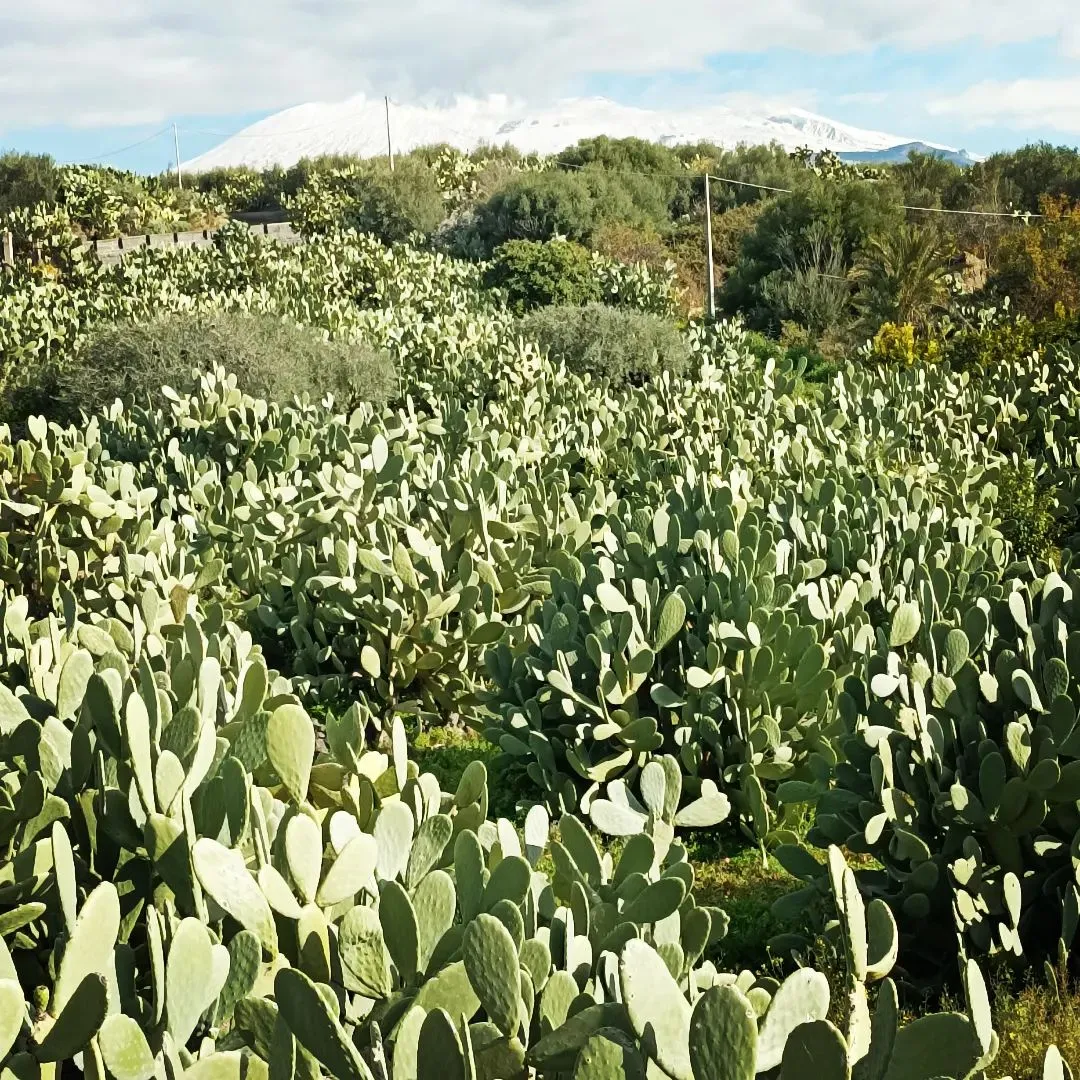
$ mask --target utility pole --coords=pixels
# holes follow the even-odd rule
[[[389,104],[389,100],[388,96],[384,96],[384,100],[386,116],[386,123],[389,166],[391,171],[394,171],[394,158],[392,146],[390,122]]]
[[[173,127],[174,143],[176,159],[176,168],[178,184],[178,190],[183,188],[181,164],[177,125],[174,122]]]
[[[706,234],[707,278],[706,286],[707,290],[707,309],[710,320],[715,320],[716,313],[715,308],[715,289],[711,209],[710,184],[709,173],[705,173]]]

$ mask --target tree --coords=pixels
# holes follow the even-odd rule
[[[893,183],[855,180],[838,182],[814,176],[795,192],[779,196],[767,206],[743,240],[738,261],[719,292],[720,308],[731,314],[742,314],[752,328],[778,333],[781,322],[794,317],[789,312],[793,294],[782,284],[799,278],[804,286],[811,271],[846,278],[856,256],[874,236],[890,231],[902,223],[899,193]],[[812,300],[806,297],[808,315],[816,321],[842,290],[838,281],[836,287],[821,285],[822,294]],[[779,272],[766,287],[763,282]],[[845,281],[842,289],[851,295]]]
[[[782,324],[792,321],[818,335],[845,322],[850,296],[850,284],[846,276],[842,239],[822,222],[813,222],[802,234],[784,233],[778,238],[777,249],[780,266],[760,281],[760,294]]]
[[[23,208],[32,208],[41,204],[56,205],[60,184],[55,164],[51,156],[10,152],[0,155],[0,214]]]
[[[477,207],[465,244],[487,258],[501,244],[514,239],[545,241],[559,236],[586,244],[599,226],[617,222],[637,227],[666,226],[669,220],[665,193],[650,177],[628,172],[612,173],[596,165],[573,171],[555,169],[517,175]]]
[[[857,285],[854,303],[867,330],[873,332],[884,323],[909,324],[920,330],[925,330],[934,314],[946,305],[948,297],[947,277],[949,268],[942,237],[932,225],[904,225],[883,235],[870,238],[857,261],[852,275]]]
[[[974,174],[997,174],[1015,189],[1018,209],[1036,212],[1043,195],[1063,196],[1072,201],[1080,200],[1080,150],[1063,146],[1054,146],[1045,141],[1026,146],[1011,152],[996,154],[973,167]]]
[[[1002,241],[998,255],[998,268],[989,285],[995,292],[1010,296],[1013,309],[1034,319],[1053,317],[1061,307],[1070,314],[1080,311],[1080,204],[1071,205],[1066,198],[1046,195],[1040,202],[1042,221],[1024,226],[1015,226],[1013,232]]]
[[[906,162],[894,167],[893,172],[901,187],[904,202],[909,205],[933,207],[941,207],[947,193],[951,191],[964,172],[959,165],[935,154],[916,151],[911,151]]]

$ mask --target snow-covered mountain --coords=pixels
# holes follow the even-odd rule
[[[421,146],[444,142],[467,151],[482,145],[512,144],[523,152],[556,153],[589,136],[636,137],[671,145],[707,141],[728,147],[776,142],[791,150],[803,146],[849,152],[884,151],[901,144],[916,142],[913,138],[856,128],[798,109],[755,112],[721,106],[687,110],[652,110],[622,105],[604,98],[569,99],[545,108],[528,108],[499,95],[484,99],[460,98],[451,106],[390,105],[390,132],[395,153]],[[304,157],[330,153],[374,156],[387,153],[387,133],[384,100],[359,96],[340,103],[312,103],[286,109],[235,134],[215,148],[184,164],[186,170],[198,172],[217,167],[291,165]]]

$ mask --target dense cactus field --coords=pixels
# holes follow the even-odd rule
[[[690,372],[617,388],[552,364],[467,263],[340,233],[289,252],[236,239],[201,253],[145,252],[118,269],[8,285],[0,296],[0,338],[8,371],[69,348],[99,318],[216,307],[269,312],[390,349],[401,385],[390,404],[343,413],[331,399],[279,405],[245,396],[222,368],[157,405],[121,401],[67,429],[38,417],[0,431],[0,1051],[6,1077],[239,1078],[368,1080],[665,1077],[671,1080],[923,1080],[999,1076],[989,965],[1068,967],[1080,912],[1080,565],[1074,558],[1080,490],[1080,366],[1066,351],[983,372],[851,363],[815,386],[788,362],[753,355],[738,324],[687,325]],[[771,853],[805,884],[788,902],[807,924],[757,970],[726,972],[715,962],[728,922],[721,903],[698,902],[689,840],[722,834]],[[467,726],[498,748],[492,770],[475,760],[448,791],[411,754],[415,734],[442,725]],[[662,312],[671,285],[597,258],[607,299]],[[1055,548],[1034,550],[1015,477],[1027,470],[1057,497]],[[958,989],[951,1008],[911,1016],[897,988],[932,966]],[[493,784],[517,776],[517,816],[492,817]],[[1070,1075],[1050,1045],[1043,1076]],[[826,973],[811,963],[826,946],[836,961]]]

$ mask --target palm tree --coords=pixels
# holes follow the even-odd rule
[[[913,325],[917,330],[925,330],[934,314],[945,307],[948,297],[948,255],[939,233],[931,227],[903,225],[894,232],[873,238],[861,254],[852,273],[857,289],[854,302],[865,324],[875,329],[885,322]]]

